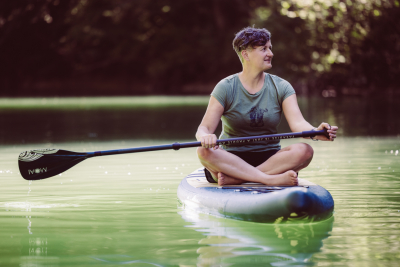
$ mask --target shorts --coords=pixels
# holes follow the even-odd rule
[[[267,150],[269,151],[259,152],[234,152],[236,151],[229,152],[239,157],[245,161],[246,162],[255,167],[259,166],[271,157],[276,154],[279,150]],[[212,176],[210,172],[206,169],[204,169],[205,175],[208,182],[213,183],[217,183]]]

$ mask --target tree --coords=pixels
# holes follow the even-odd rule
[[[247,26],[265,27],[271,31],[275,57],[272,72],[291,82],[299,94],[321,94],[322,89],[333,88],[339,93],[359,88],[368,88],[368,92],[373,92],[380,88],[399,88],[399,57],[400,53],[399,0],[366,0],[362,1],[338,0],[277,0],[273,1],[257,0],[134,0],[28,0],[24,1],[4,1],[0,3],[0,58],[2,65],[0,76],[1,95],[85,95],[108,94],[182,94],[186,85],[195,84],[212,84],[229,75],[241,71],[241,66],[231,44],[235,33]]]
[[[304,23],[299,23],[300,31],[307,31],[310,37],[306,41],[308,49],[312,54],[310,67],[311,71],[307,77],[309,87],[318,92],[332,86],[345,91],[346,87],[366,89],[371,92],[377,89],[399,87],[400,83],[396,78],[399,74],[400,60],[400,9],[398,0],[370,0],[360,1],[338,0],[319,0],[305,1],[291,0],[289,1],[280,1],[280,13],[295,20],[300,18]]]

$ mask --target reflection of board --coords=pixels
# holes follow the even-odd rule
[[[216,184],[211,184],[206,180],[203,167],[193,172],[183,179],[178,188],[178,198],[185,208],[193,209],[200,212],[225,217],[242,220],[258,222],[278,222],[287,220],[318,221],[326,219],[332,216],[334,204],[331,194],[327,190],[320,186],[303,179],[299,179],[299,186],[290,187],[280,186],[267,186],[262,184],[252,183],[248,183],[241,185],[232,185],[220,187]]]

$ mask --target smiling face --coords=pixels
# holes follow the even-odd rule
[[[241,51],[241,52],[244,62],[242,62],[250,67],[259,69],[261,71],[265,71],[271,68],[272,68],[272,57],[273,59],[272,46],[271,41],[268,41],[265,45],[261,46],[257,46],[253,48],[250,48],[250,47],[245,50]]]

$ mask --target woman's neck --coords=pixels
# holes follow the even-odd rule
[[[241,82],[244,87],[250,94],[254,94],[260,91],[262,88],[264,84],[265,78],[265,73],[263,72],[256,71],[252,71],[246,68],[243,68],[243,71],[238,75]]]

